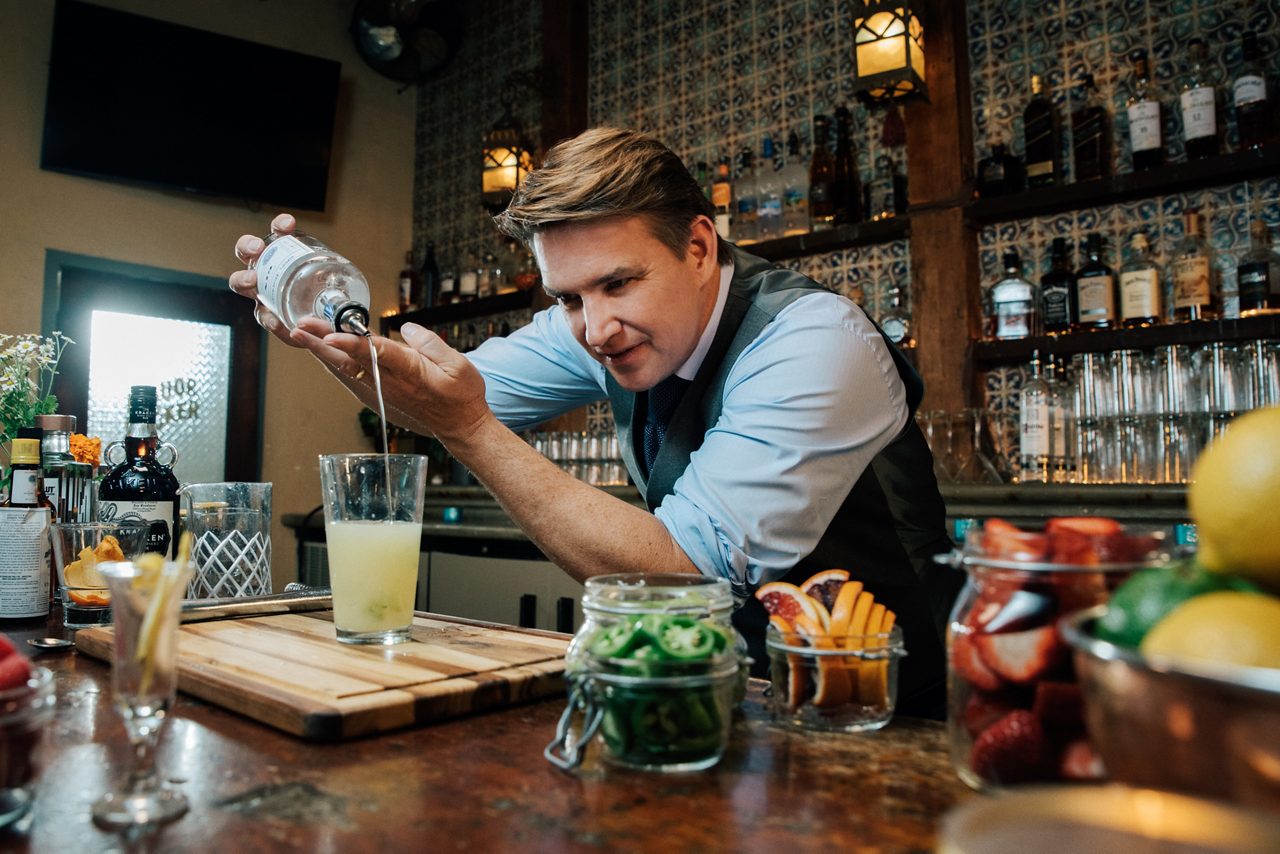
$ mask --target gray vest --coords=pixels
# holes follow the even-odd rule
[[[932,456],[912,417],[905,428],[872,462],[846,494],[829,496],[841,507],[812,553],[800,561],[784,580],[798,584],[821,569],[844,567],[897,616],[909,655],[902,661],[898,708],[902,713],[940,718],[945,716],[945,623],[963,578],[956,571],[933,564],[932,555],[952,548],[945,532],[945,509],[934,478]],[[735,272],[722,316],[706,358],[671,418],[664,442],[647,478],[637,454],[637,439],[643,432],[646,402],[608,377],[607,386],[625,464],[651,511],[662,503],[721,413],[725,380],[737,358],[785,306],[810,292],[826,290],[812,280],[733,248]],[[749,643],[754,675],[764,675],[769,664],[763,641],[768,615],[753,597],[734,615],[734,621]],[[889,344],[913,414],[924,392],[920,378],[893,345]]]

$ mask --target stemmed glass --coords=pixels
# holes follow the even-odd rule
[[[106,793],[92,808],[93,821],[103,827],[118,828],[171,821],[183,815],[189,807],[185,795],[161,783],[155,770],[155,752],[159,735],[175,699],[177,645],[180,604],[193,573],[185,559],[180,563],[161,561],[158,555],[147,555],[134,562],[107,563],[100,567],[112,594],[114,630],[112,682],[116,708],[122,717],[133,752],[126,790]]]

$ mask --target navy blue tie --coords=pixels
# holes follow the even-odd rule
[[[643,437],[643,448],[646,474],[651,473],[655,459],[665,438],[669,421],[690,381],[672,375],[649,390],[647,398],[647,411]]]

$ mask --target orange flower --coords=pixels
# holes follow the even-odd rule
[[[99,464],[101,456],[101,437],[89,437],[83,434],[73,433],[70,437],[70,452],[77,462],[86,463],[95,466]]]

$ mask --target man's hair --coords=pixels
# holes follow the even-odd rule
[[[500,231],[527,244],[535,234],[557,226],[637,216],[647,220],[653,236],[683,260],[690,239],[693,220],[700,214],[714,220],[714,208],[679,158],[658,140],[636,131],[609,127],[592,128],[549,149],[541,166],[528,175],[506,210],[494,219]],[[721,264],[728,263],[728,251],[717,235],[717,259]]]

